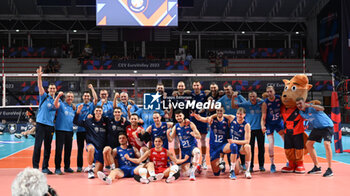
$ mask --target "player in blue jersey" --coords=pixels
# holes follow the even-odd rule
[[[52,174],[52,172],[48,169],[50,156],[51,152],[51,146],[54,130],[54,121],[56,110],[54,106],[55,92],[56,94],[57,89],[55,84],[49,84],[48,89],[48,94],[43,87],[42,82],[42,68],[41,66],[36,70],[38,75],[37,79],[37,83],[39,92],[39,105],[38,112],[36,118],[37,125],[36,126],[36,134],[34,147],[32,160],[33,168],[38,169],[40,160],[42,143],[44,142],[44,157],[42,165],[42,173]]]
[[[242,154],[245,155],[245,159],[247,164],[247,169],[245,173],[245,177],[249,179],[251,178],[250,167],[251,152],[250,139],[250,131],[251,133],[250,125],[249,123],[245,121],[246,111],[244,108],[238,108],[236,115],[236,119],[233,120],[230,124],[230,136],[228,140],[228,141],[231,145],[230,144],[231,152],[231,164],[230,179],[234,180],[236,179],[235,172],[237,175],[238,171],[236,167],[235,168],[237,158],[239,157],[238,154]]]
[[[298,107],[300,115],[305,119],[307,119],[313,128],[310,134],[306,143],[306,146],[311,158],[312,158],[314,165],[313,169],[307,173],[310,174],[321,173],[321,168],[318,162],[316,152],[314,148],[314,143],[317,142],[321,143],[323,138],[326,152],[326,157],[328,165],[328,169],[326,171],[323,175],[323,177],[328,177],[333,176],[333,172],[331,168],[332,156],[331,143],[334,130],[333,129],[334,125],[332,120],[324,113],[324,107],[320,106],[321,105],[306,104],[303,98],[300,97],[296,99],[296,106]]]
[[[162,110],[154,110],[139,108],[141,109],[137,110],[136,114],[140,117],[140,121],[142,118],[143,125],[142,125],[145,130],[151,125],[154,124],[153,116],[154,112],[155,112],[159,113],[162,118],[164,115],[164,111]]]
[[[274,162],[274,131],[276,131],[284,140],[284,133],[283,131],[284,127],[283,122],[280,111],[280,106],[281,108],[282,104],[280,96],[276,95],[273,86],[267,86],[266,89],[267,96],[268,96],[264,101],[261,106],[262,113],[261,122],[261,128],[264,134],[266,131],[267,138],[269,142],[269,153],[271,164],[270,170],[271,174],[276,172],[276,168]]]
[[[83,94],[82,99],[83,97],[83,102],[76,105],[77,108],[79,105],[83,105],[83,107],[79,116],[80,120],[82,120],[86,119],[89,114],[93,114],[94,108],[97,103],[98,99],[97,95],[92,84],[89,84],[88,87],[91,91],[92,97],[93,97],[93,101],[91,101],[91,96],[89,91],[85,91]],[[84,127],[78,126],[78,129],[76,133],[77,141],[77,146],[78,150],[77,157],[77,172],[81,172],[82,171],[83,163],[83,155],[84,145],[86,138],[86,131]]]
[[[191,122],[190,125],[186,125],[186,121],[184,119],[184,115],[181,110],[177,110],[175,113],[175,117],[178,123],[174,126],[170,135],[169,142],[172,142],[176,135],[178,136],[180,144],[181,152],[182,159],[184,159],[186,154],[187,155],[193,158],[187,160],[183,165],[182,163],[182,169],[183,175],[188,176],[188,171],[190,176],[190,180],[194,181],[196,178],[195,179],[195,174],[196,170],[199,174],[201,170],[199,163],[200,159],[200,151],[197,146],[197,142],[196,139],[200,139],[201,137],[200,133],[197,129],[194,123]],[[191,162],[192,163],[192,167],[190,167]]]
[[[57,109],[57,116],[55,124],[56,132],[56,139],[55,162],[55,174],[62,175],[61,167],[62,151],[64,145],[64,172],[73,173],[73,171],[70,167],[70,162],[72,146],[73,132],[73,121],[75,114],[75,107],[72,103],[74,99],[74,94],[71,92],[66,93],[64,102],[61,101],[60,98],[64,93],[60,91],[58,95],[55,99],[54,105]]]
[[[102,151],[106,144],[106,127],[108,126],[109,120],[108,118],[102,116],[103,110],[101,106],[96,106],[94,110],[94,118],[87,118],[81,121],[79,118],[80,113],[84,105],[80,105],[77,109],[76,114],[74,118],[73,123],[86,129],[86,139],[88,155],[87,157],[88,161],[88,168],[87,166],[88,174],[89,179],[96,177],[94,174],[103,169],[103,155]],[[91,166],[95,160],[95,173]]]
[[[160,137],[161,138],[163,143],[163,147],[168,150],[169,149],[168,144],[169,143],[168,141],[170,136],[170,132],[173,125],[173,123],[171,122],[161,122],[161,117],[160,113],[154,111],[153,116],[154,123],[147,128],[145,132],[145,134],[149,134],[152,144],[152,149],[154,146],[154,140],[156,137]]]
[[[265,138],[264,134],[261,129],[261,106],[264,101],[259,98],[257,98],[257,93],[253,91],[251,91],[248,95],[249,97],[249,101],[245,102],[237,103],[234,98],[238,96],[238,94],[234,93],[232,101],[232,108],[234,108],[243,107],[246,111],[246,121],[250,124],[251,128],[251,135],[250,139],[251,139],[250,143],[251,147],[251,162],[250,169],[253,173],[254,161],[255,142],[255,138],[256,138],[258,146],[258,150],[259,170],[262,172],[266,171],[265,170],[264,165],[265,159],[264,161],[265,147]]]
[[[208,124],[199,121],[193,117],[190,117],[190,121],[194,123],[196,126],[201,135],[200,142],[201,140],[201,146],[202,160],[201,164],[203,169],[207,169],[206,158],[207,146],[206,142],[206,138],[208,131]],[[203,103],[207,102],[207,97],[204,91],[201,90],[202,87],[200,82],[198,81],[194,81],[192,86],[193,90],[191,93],[192,99],[196,101],[196,103],[199,102]],[[192,111],[194,111],[198,114],[203,117],[207,117],[207,113],[205,109],[195,109]]]
[[[105,182],[110,185],[110,183],[111,185],[113,180],[122,178],[127,177],[134,177],[134,175],[138,175],[142,177],[138,181],[144,184],[148,184],[149,183],[149,179],[147,179],[147,170],[148,169],[144,168],[144,164],[142,164],[138,166],[134,163],[133,162],[128,160],[128,158],[138,158],[140,157],[140,153],[136,148],[129,145],[128,146],[128,141],[127,136],[125,132],[121,132],[120,131],[118,141],[119,139],[120,146],[116,148],[116,154],[115,159],[114,161],[117,168],[111,171],[107,177],[101,170],[97,174],[99,179],[103,180]]]
[[[210,157],[211,165],[214,175],[216,176],[220,175],[221,169],[224,173],[225,170],[224,168],[225,164],[223,160],[223,154],[228,154],[231,152],[230,148],[230,144],[228,144],[229,128],[229,124],[234,118],[234,116],[223,117],[225,112],[224,107],[220,107],[222,108],[217,109],[215,114],[209,117],[201,117],[200,115],[193,113],[190,115],[202,122],[209,123],[210,127],[210,137],[209,141],[210,149]]]
[[[126,120],[126,119],[122,117],[122,110],[119,106],[114,109],[113,115],[114,113],[114,118],[110,119],[110,123],[108,124],[107,131],[107,141],[106,145],[103,150],[103,153],[104,165],[108,168],[109,165],[111,170],[115,169],[114,158],[116,154],[116,150],[115,149],[120,145],[119,142],[118,137],[120,132],[124,132],[126,131],[126,127],[130,125],[130,122]]]

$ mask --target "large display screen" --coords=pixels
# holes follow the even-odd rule
[[[178,26],[178,0],[96,0],[96,24],[99,26]]]

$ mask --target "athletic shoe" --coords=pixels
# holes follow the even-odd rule
[[[308,171],[308,174],[320,174],[321,172],[321,167],[314,166],[312,169],[313,170]]]
[[[298,161],[296,166],[295,169],[295,173],[302,174],[304,174],[306,172],[303,164],[303,161]]]
[[[202,167],[199,163],[196,168],[196,172],[199,174],[201,174],[202,170]]]
[[[222,170],[220,171],[224,173],[226,168],[225,166],[225,162],[221,162],[219,165],[219,169]]]
[[[65,171],[63,172],[68,173],[74,173],[74,170],[70,168],[68,168],[63,170]]]
[[[79,173],[82,172],[82,167],[78,167],[76,171],[77,172]]]
[[[267,170],[262,166],[259,167],[260,172],[265,172]]]
[[[323,177],[329,177],[333,176],[333,173],[331,168],[328,168],[324,174],[323,173]]]
[[[144,184],[148,184],[150,181],[150,180],[146,178],[142,178],[141,176],[140,181],[140,183]]]
[[[234,170],[232,170],[231,169],[230,174],[229,176],[231,180],[236,180],[237,178],[234,172]]]
[[[63,175],[63,174],[61,170],[62,169],[55,169],[55,174],[58,175]]]
[[[88,179],[92,179],[95,178],[94,173],[94,172],[91,168],[88,172]]]
[[[148,179],[150,182],[153,182],[157,180],[156,176],[149,176]]]
[[[251,179],[252,177],[250,172],[248,171],[245,172],[245,176],[247,179]]]
[[[87,167],[85,168],[84,169],[85,174],[86,173],[90,171],[90,170],[94,168]]]
[[[53,174],[53,172],[51,172],[48,168],[44,168],[43,170],[42,168],[42,173],[45,173],[49,175]]]
[[[276,171],[276,166],[273,164],[271,164],[270,171],[271,173],[275,173]]]
[[[107,177],[103,172],[99,171],[97,173],[98,178],[102,180],[108,184],[108,185],[112,184],[112,182],[111,178]]]
[[[14,135],[17,139],[21,139],[22,135],[18,133],[15,133]]]
[[[111,171],[111,168],[108,164],[106,167],[105,165],[105,170],[110,171]]]
[[[164,173],[160,173],[156,175],[156,181],[158,181],[164,178]]]
[[[171,183],[175,181],[175,177],[173,175],[172,177],[168,177],[165,181],[167,183]]]
[[[194,172],[191,172],[189,180],[191,181],[195,181],[196,179]]]
[[[207,162],[203,162],[202,165],[203,170],[207,170],[208,168],[207,164],[205,163]]]

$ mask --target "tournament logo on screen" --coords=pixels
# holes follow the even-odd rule
[[[110,25],[117,26],[177,26],[178,22],[178,4],[177,0],[97,0],[96,11],[96,24],[99,26],[106,26]]]
[[[149,0],[128,0],[128,5],[130,9],[131,10],[137,13],[140,12],[141,12],[147,7],[148,1]]]

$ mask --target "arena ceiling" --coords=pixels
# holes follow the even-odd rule
[[[194,6],[190,8],[179,8],[179,21],[230,21],[234,22],[247,21],[258,22],[262,21],[283,22],[300,22],[304,21],[317,11],[330,0],[194,0]],[[50,7],[37,6],[37,0],[0,0],[0,20],[88,20],[95,21],[95,7],[80,7],[75,5],[76,0],[72,0],[72,5],[68,6]]]

